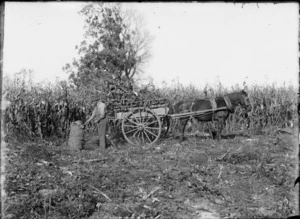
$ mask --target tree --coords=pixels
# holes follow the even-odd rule
[[[142,64],[146,62],[150,56],[150,44],[152,39],[149,33],[144,31],[140,19],[134,11],[123,10],[121,4],[93,3],[89,3],[83,7],[79,13],[85,17],[85,32],[84,39],[77,48],[80,58],[74,59],[72,64],[68,64],[63,68],[69,74],[69,79],[78,87],[102,87],[104,80],[108,79],[123,80],[132,80],[135,75],[141,73]]]

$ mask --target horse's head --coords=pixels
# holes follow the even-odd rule
[[[245,108],[247,112],[250,112],[252,110],[252,106],[251,106],[249,97],[247,92],[243,90],[241,91],[243,98],[241,100],[240,105],[244,108]]]
[[[247,111],[249,111],[248,112],[252,110],[252,106],[251,106],[249,97],[247,92],[243,90],[240,92],[238,92],[230,94],[227,95],[234,106],[234,107],[239,105]]]

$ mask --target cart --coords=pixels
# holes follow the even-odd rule
[[[227,110],[227,107],[214,108],[212,109],[193,112],[185,112],[178,114],[168,115],[170,103],[167,99],[161,98],[153,99],[145,97],[138,97],[129,89],[125,89],[111,81],[109,82],[117,86],[114,92],[114,96],[120,97],[114,101],[110,101],[107,106],[108,112],[109,122],[114,128],[116,130],[121,128],[122,134],[127,142],[134,145],[150,145],[156,142],[161,136],[165,136],[168,132],[170,127],[170,120],[177,119],[186,119],[198,116],[214,113],[218,111]]]
[[[166,99],[154,99],[152,100],[135,100],[131,101],[125,100],[118,104],[114,104],[110,107],[114,113],[109,115],[109,120],[121,125],[122,134],[128,143],[135,145],[150,145],[156,142],[161,136],[165,136],[168,132],[170,124],[170,120],[177,119],[188,119],[195,116],[199,116],[214,113],[218,111],[226,110],[228,107],[222,107],[215,109],[204,110],[193,112],[186,112],[178,114],[168,115],[169,107],[169,101]]]

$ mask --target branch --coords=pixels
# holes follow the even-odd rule
[[[103,196],[108,200],[111,202],[112,200],[104,193],[95,187],[91,185],[88,185],[93,189],[97,191],[95,192],[97,192]]]
[[[89,160],[84,160],[74,161],[74,163],[87,162],[85,163],[93,162],[104,161],[107,159],[91,159]]]
[[[229,152],[233,150],[233,147],[229,149],[224,155],[219,158],[215,159],[218,161],[220,161],[224,159],[229,153]]]

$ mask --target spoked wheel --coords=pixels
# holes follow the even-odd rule
[[[122,125],[122,131],[125,138],[130,144],[137,145],[150,145],[154,143],[159,139],[161,132],[161,123],[160,119],[154,112],[149,109],[145,108],[138,108],[123,118]]]

